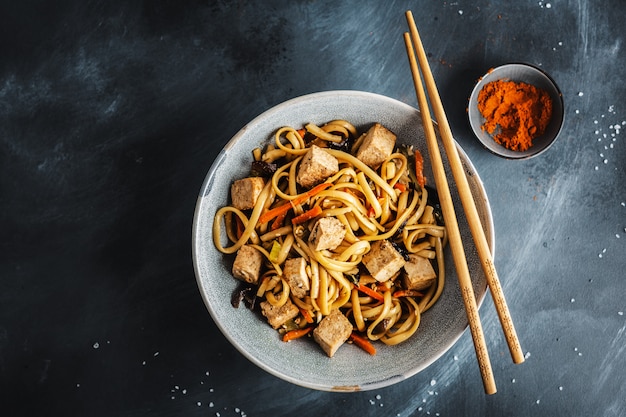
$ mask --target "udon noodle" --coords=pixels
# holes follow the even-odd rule
[[[215,247],[225,254],[235,254],[243,248],[253,248],[261,254],[262,262],[258,276],[248,279],[257,298],[278,309],[292,303],[298,310],[288,320],[273,326],[283,333],[314,328],[334,310],[340,310],[352,325],[353,331],[370,340],[392,345],[407,341],[418,329],[422,314],[434,305],[444,288],[444,263],[443,250],[447,235],[434,203],[429,200],[430,187],[425,187],[421,178],[420,154],[409,147],[394,147],[377,167],[369,166],[356,156],[366,137],[347,121],[337,120],[321,126],[308,123],[303,130],[285,126],[277,131],[272,144],[253,152],[254,164],[270,171],[251,174],[265,176],[256,191],[246,191],[245,199],[255,197],[249,208],[238,208],[233,204],[220,208],[215,214],[213,236]],[[320,149],[337,160],[338,169],[320,182],[307,188],[300,185],[299,171],[307,154],[313,148]],[[377,242],[388,241],[401,258],[389,277],[375,277],[376,266],[366,262]],[[316,248],[318,220],[331,217],[342,232],[335,247]],[[407,279],[408,265],[424,259],[436,274],[415,288]],[[285,274],[291,260],[301,258],[304,272],[297,287]],[[391,264],[383,258],[376,260],[381,268]]]

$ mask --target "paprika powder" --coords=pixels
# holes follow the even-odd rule
[[[552,101],[550,95],[545,91],[532,85],[522,82],[516,82],[508,80],[498,80],[486,84],[478,95],[478,109],[485,119],[484,123],[481,128],[492,136],[496,142],[511,150],[518,151],[524,151],[531,147],[533,139],[544,133],[550,121],[552,114]]]

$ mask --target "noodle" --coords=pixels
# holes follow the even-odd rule
[[[240,209],[231,204],[216,211],[213,228],[213,240],[217,249],[224,254],[236,254],[244,246],[255,248],[262,260],[262,274],[253,280],[256,296],[277,308],[291,308],[295,315],[281,325],[279,331],[316,325],[334,310],[339,309],[351,322],[354,329],[371,340],[393,345],[404,342],[418,331],[422,314],[434,305],[442,293],[445,281],[443,251],[446,240],[446,228],[437,223],[434,209],[428,202],[428,190],[418,185],[412,178],[411,149],[405,152],[395,147],[376,165],[369,166],[355,155],[367,144],[366,134],[360,134],[349,121],[338,120],[322,125],[308,124],[301,130],[285,126],[275,133],[274,142],[264,150],[257,148],[253,153],[255,163],[272,163],[277,165],[275,172],[266,178],[250,209]],[[322,149],[337,165],[329,174],[316,182],[324,182],[324,187],[302,188],[300,178],[314,148]],[[387,241],[397,254],[398,266],[387,276],[381,276],[370,261]],[[414,262],[426,262],[433,273],[418,284],[409,279],[408,266]],[[330,225],[341,233],[333,244],[326,242],[336,236],[322,228],[322,223]],[[302,267],[294,273],[290,264],[297,260]],[[254,263],[245,261],[243,268]]]

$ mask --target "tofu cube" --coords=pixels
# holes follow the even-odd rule
[[[369,252],[363,256],[362,262],[370,273],[377,281],[382,282],[386,281],[393,277],[404,266],[406,262],[404,258],[394,247],[388,240],[379,240],[372,244]]]
[[[232,272],[234,277],[252,284],[257,284],[261,274],[261,270],[263,263],[263,257],[262,253],[252,246],[248,245],[243,245],[238,251],[233,265]]]
[[[345,236],[346,229],[343,223],[335,217],[322,217],[317,221],[313,227],[309,238],[309,242],[312,243],[316,251],[327,250],[332,250],[338,247],[342,242]]]
[[[314,340],[318,343],[329,357],[332,357],[340,346],[347,341],[351,334],[353,329],[353,327],[349,320],[337,309],[331,311],[329,315],[323,318],[319,324],[313,331]]]
[[[409,257],[409,261],[405,263],[404,268],[404,280],[403,280],[405,288],[409,289],[420,290],[429,287],[435,280],[437,275],[430,261],[426,258],[412,253]]]
[[[376,169],[391,155],[394,149],[396,140],[396,135],[379,123],[375,123],[368,131],[362,143],[357,151],[356,158],[360,160],[371,168]]]
[[[305,154],[299,165],[296,181],[304,188],[310,188],[322,182],[331,176],[337,173],[339,169],[339,164],[336,158],[318,146],[313,145]]]
[[[266,301],[261,302],[260,305],[262,314],[267,318],[268,322],[274,329],[278,329],[288,321],[298,316],[300,309],[288,299],[286,303],[279,307],[277,307]]]
[[[232,205],[239,210],[246,210],[254,207],[260,194],[264,187],[265,183],[264,179],[260,177],[248,177],[235,181],[231,186],[231,195]]]
[[[309,278],[306,271],[307,262],[303,257],[289,259],[286,261],[283,270],[283,274],[290,288],[293,295],[299,298],[305,297],[310,288],[309,282]]]

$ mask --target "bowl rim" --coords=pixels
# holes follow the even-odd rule
[[[263,370],[281,379],[303,387],[324,391],[345,392],[351,392],[371,390],[385,387],[404,380],[424,370],[447,352],[461,337],[466,332],[468,327],[467,322],[462,330],[453,335],[441,349],[421,365],[409,369],[402,374],[354,386],[332,386],[328,384],[303,381],[270,366],[246,350],[231,334],[218,319],[213,306],[203,288],[201,273],[198,260],[199,241],[198,237],[200,217],[203,204],[203,198],[210,190],[218,169],[226,157],[228,152],[246,133],[249,128],[270,115],[281,111],[286,107],[303,100],[313,100],[343,96],[376,100],[397,106],[404,106],[407,111],[415,111],[419,115],[419,110],[403,102],[380,94],[354,90],[331,90],[306,94],[287,100],[272,107],[261,113],[245,125],[234,135],[228,141],[211,164],[202,186],[195,209],[192,230],[192,255],[197,284],[205,305],[212,319],[223,335],[242,355]],[[467,172],[473,174],[471,179],[480,192],[480,197],[484,200],[486,222],[488,243],[493,254],[495,247],[495,233],[492,213],[484,185],[473,164],[463,149],[455,142]],[[477,306],[481,306],[486,297],[487,290],[486,285],[484,289],[477,297]],[[269,138],[264,138],[265,144]]]
[[[540,155],[547,151],[556,141],[560,135],[563,128],[565,116],[565,105],[562,92],[555,80],[546,70],[534,64],[521,61],[517,61],[496,66],[491,68],[478,78],[468,98],[468,120],[472,132],[483,148],[493,154],[508,160],[526,160]],[[480,126],[476,126],[472,120],[470,111],[479,92],[479,87],[483,87],[486,82],[485,79],[495,73],[512,67],[523,67],[535,71],[545,77],[554,88],[556,94],[551,96],[552,99],[558,98],[560,111],[558,115],[557,126],[554,135],[544,147],[533,152],[518,153],[519,155],[501,152],[497,151],[500,149],[505,150],[505,147],[496,143],[495,149],[488,146],[479,134]]]

